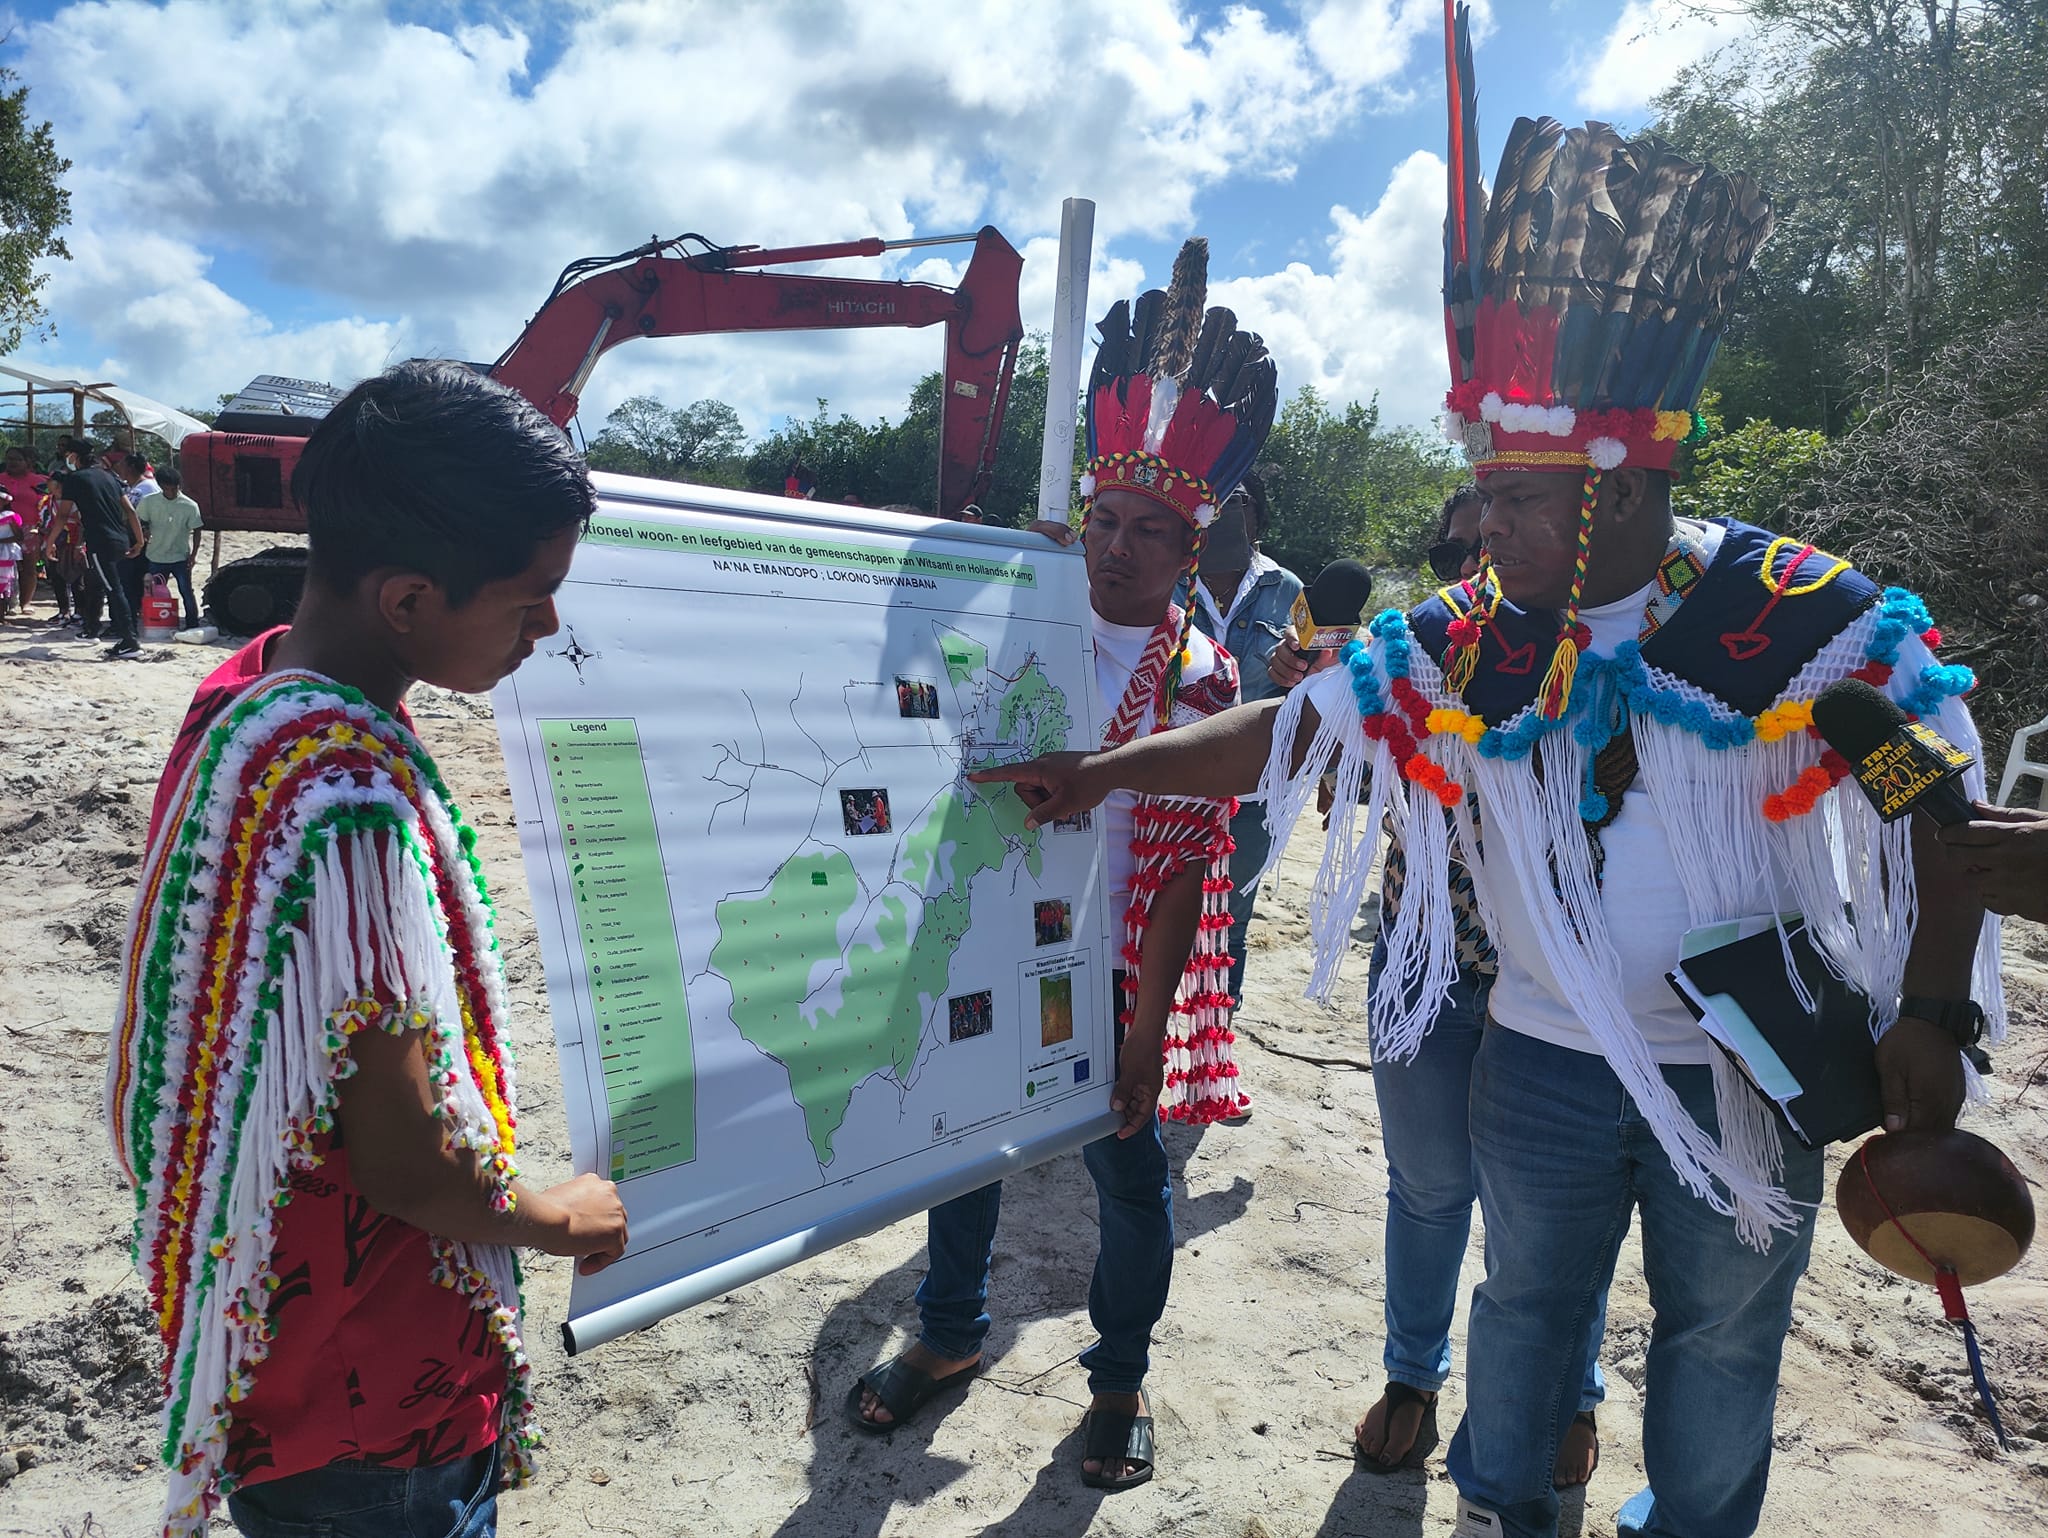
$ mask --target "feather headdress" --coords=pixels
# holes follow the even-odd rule
[[[1467,4],[1446,0],[1446,59],[1449,90],[1449,164],[1444,287],[1451,384],[1445,427],[1478,469],[1605,470],[1624,465],[1668,470],[1679,444],[1696,431],[1695,406],[1741,277],[1772,226],[1770,201],[1750,178],[1684,159],[1653,137],[1625,140],[1604,122],[1567,129],[1554,118],[1518,119],[1510,132],[1489,200],[1477,181],[1476,102]]]
[[[1489,201],[1476,179],[1477,118],[1468,4],[1445,0],[1449,131],[1444,293],[1451,380],[1444,426],[1477,471],[1575,472],[1583,475],[1575,576],[1538,702],[1542,714],[1561,719],[1569,703],[1578,657],[1590,638],[1578,616],[1602,474],[1623,465],[1668,471],[1679,446],[1704,430],[1695,408],[1740,278],[1772,226],[1770,202],[1750,178],[1683,159],[1653,137],[1626,140],[1604,122],[1568,129],[1552,117],[1518,119],[1510,130]],[[1471,676],[1483,618],[1468,625],[1445,660],[1449,677]]]
[[[1238,329],[1235,315],[1225,307],[1206,309],[1207,241],[1198,237],[1185,242],[1175,262],[1168,289],[1114,304],[1099,324],[1101,340],[1086,394],[1087,461],[1079,490],[1085,500],[1119,485],[1172,507],[1197,530],[1205,529],[1254,460],[1271,428],[1277,404],[1276,368],[1259,335]]]

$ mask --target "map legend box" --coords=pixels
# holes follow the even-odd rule
[[[588,982],[612,1130],[610,1178],[622,1180],[691,1162],[696,1154],[696,1083],[684,975],[638,731],[629,718],[539,721],[549,786],[568,870],[566,892]]]

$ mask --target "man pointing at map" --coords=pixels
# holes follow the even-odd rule
[[[1153,1421],[1143,1388],[1151,1333],[1167,1304],[1173,1245],[1170,1187],[1161,1118],[1208,1122],[1232,1114],[1238,1102],[1228,1023],[1228,802],[1112,795],[1104,805],[1109,892],[1124,966],[1116,975],[1120,1055],[1112,1105],[1123,1125],[1083,1151],[1099,1195],[1101,1240],[1088,1306],[1099,1340],[1081,1356],[1093,1398],[1083,1425],[1082,1483],[1114,1492],[1147,1482],[1154,1469]],[[1109,310],[1087,395],[1088,463],[1080,486],[1104,747],[1204,719],[1237,702],[1236,665],[1170,599],[1199,561],[1205,528],[1255,457],[1274,418],[1275,368],[1258,336],[1239,331],[1229,310],[1205,310],[1207,247],[1200,239],[1183,247],[1169,287]],[[890,1431],[982,1367],[989,1271],[1002,1190],[998,1181],[930,1211],[930,1269],[918,1292],[922,1333],[904,1354],[864,1375],[847,1396],[849,1419],[870,1434]]]

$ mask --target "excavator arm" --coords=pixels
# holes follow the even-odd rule
[[[878,239],[790,248],[718,247],[681,255],[678,241],[656,242],[603,263],[574,263],[516,341],[489,371],[493,377],[524,395],[565,429],[598,358],[634,338],[718,333],[944,325],[946,331],[936,512],[952,518],[986,495],[1023,327],[1017,298],[1022,258],[992,226],[973,236],[887,242]],[[799,263],[970,239],[975,248],[959,287],[747,270],[778,263]]]

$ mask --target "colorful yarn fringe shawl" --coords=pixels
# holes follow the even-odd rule
[[[1144,942],[1159,891],[1196,862],[1203,866],[1202,900],[1196,935],[1171,1006],[1163,1045],[1165,1073],[1158,1111],[1161,1119],[1206,1124],[1236,1115],[1240,1105],[1231,1021],[1236,1002],[1228,991],[1232,838],[1228,829],[1236,801],[1139,797],[1133,811],[1133,871],[1121,958],[1125,974],[1118,1022],[1128,1028],[1139,992]],[[1157,704],[1172,680],[1182,677],[1191,644],[1182,611],[1172,606],[1146,646],[1104,735],[1103,748],[1117,747],[1161,714]],[[1215,646],[1215,670],[1175,693],[1159,729],[1206,718],[1215,689],[1200,687],[1220,673],[1229,686],[1215,704],[1235,702],[1235,662]]]
[[[1751,718],[1644,660],[1639,641],[1580,658],[1566,714],[1551,718],[1539,699],[1496,726],[1473,715],[1397,610],[1381,613],[1331,673],[1289,696],[1274,726],[1274,750],[1260,787],[1275,838],[1269,870],[1327,766],[1336,763],[1335,814],[1308,906],[1315,952],[1309,994],[1327,1003],[1333,996],[1388,813],[1396,818],[1410,869],[1381,984],[1369,1001],[1376,1057],[1411,1059],[1456,977],[1456,921],[1448,900],[1449,861],[1456,856],[1471,870],[1484,921],[1518,887],[1550,971],[1653,1129],[1680,1179],[1760,1250],[1799,1220],[1779,1181],[1783,1157],[1775,1123],[1717,1058],[1718,1137],[1699,1128],[1672,1095],[1620,996],[1619,970],[1585,828],[1610,810],[1591,779],[1595,758],[1622,730],[1631,732],[1640,762],[1639,784],[1668,828],[1693,925],[1797,908],[1830,966],[1873,1000],[1875,1034],[1893,1020],[1917,917],[1910,824],[1881,824],[1865,797],[1833,793],[1849,767],[1812,732],[1812,700],[1831,683],[1854,676],[1882,690],[1973,755],[1979,740],[1960,698],[1974,683],[1969,671],[1933,658],[1940,637],[1919,598],[1896,587],[1823,647],[1770,706]],[[1987,919],[1973,970],[1973,991],[1999,1040],[2005,1027],[1995,919]],[[1487,825],[1483,859],[1479,858],[1466,794],[1475,792]],[[1297,770],[1293,748],[1309,704],[1318,723]],[[1966,775],[1971,794],[1983,796],[1981,767]]]
[[[512,1056],[500,1033],[506,1007],[492,917],[473,842],[430,758],[405,727],[349,689],[314,674],[266,675],[228,705],[183,778],[145,861],[131,925],[106,1093],[115,1154],[138,1192],[134,1252],[166,1350],[161,1455],[171,1471],[162,1531],[171,1538],[200,1534],[230,1481],[221,1471],[233,1410],[269,1353],[273,1242],[292,1173],[317,1164],[316,1139],[332,1128],[339,1082],[353,1071],[348,1037],[363,1026],[424,1031],[445,1142],[483,1156],[509,1208],[516,1121]],[[507,1361],[500,1456],[508,1486],[525,1482],[533,1446],[516,1261],[508,1248],[434,1240],[434,1283],[460,1291],[484,1316]]]

